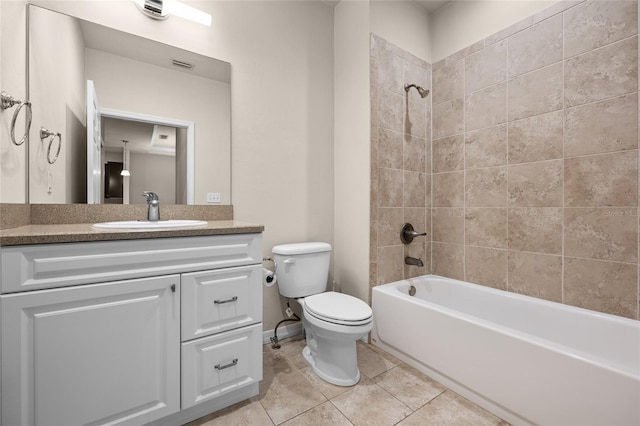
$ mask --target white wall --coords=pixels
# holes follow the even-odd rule
[[[335,96],[334,127],[335,224],[334,231],[335,246],[334,257],[336,281],[341,291],[368,301],[369,283],[369,236],[370,226],[369,215],[370,193],[370,126],[371,120],[369,62],[369,2],[343,1],[335,7],[334,26]]]
[[[142,153],[130,152],[130,159],[128,166],[131,171],[131,175],[129,178],[130,204],[146,204],[146,198],[140,195],[147,191],[156,192],[162,204],[162,200],[166,200],[165,204],[175,204],[175,157],[171,156]]]
[[[42,125],[63,134],[63,149],[59,160],[52,166],[45,161],[46,147],[31,142],[29,183],[30,189],[29,198],[32,203],[57,203],[86,202],[86,145],[84,79],[94,79],[101,107],[195,122],[196,153],[195,180],[195,204],[206,204],[206,192],[220,192],[222,204],[231,204],[230,161],[230,85],[224,83],[90,49],[85,50],[79,26],[75,20],[64,14],[54,13],[42,8],[33,8],[31,27],[36,28],[35,35],[31,37],[30,68],[31,99],[38,107],[34,109],[34,121],[30,140],[39,142],[38,130]],[[52,192],[48,192],[49,182],[53,182]]]
[[[414,2],[402,0],[398,1],[371,1],[370,6],[370,31],[408,52],[428,62],[431,62],[431,48],[429,26],[429,15],[426,9]]]
[[[86,78],[94,81],[100,107],[185,121],[193,121],[195,125],[195,204],[206,204],[206,192],[217,192],[221,194],[222,204],[231,204],[230,159],[230,108],[229,103],[231,87],[227,83],[205,78],[92,49],[86,49]],[[176,200],[173,195],[169,200]]]
[[[79,26],[76,20],[61,14],[53,14],[40,8],[35,8],[30,16],[30,26],[41,29],[36,36],[31,36],[29,43],[29,96],[33,106],[33,116],[29,144],[29,200],[33,203],[67,203],[80,201],[81,197],[72,193],[72,183],[79,178],[86,178],[86,169],[82,168],[82,174],[78,176],[71,161],[78,151],[85,152],[86,134],[77,134],[86,124],[85,104],[84,61],[84,44]],[[40,127],[44,127],[53,132],[62,134],[59,158],[51,165],[47,160],[50,139],[40,140]],[[56,137],[52,145],[51,160],[57,151],[58,142]]]
[[[142,15],[131,1],[90,1],[38,0],[34,3],[85,19],[230,62],[232,66],[232,202],[236,220],[265,224],[264,251],[267,257],[272,246],[280,243],[317,240],[333,243],[334,204],[333,194],[333,8],[319,2],[292,1],[199,1],[192,4],[213,15],[213,25],[207,27],[172,17],[164,21],[156,21]],[[264,306],[265,329],[272,329],[282,316],[284,305],[275,286],[265,289]]]
[[[369,34],[373,32],[405,50],[428,61],[431,56],[429,38],[428,14],[425,9],[410,1],[342,1],[334,9],[334,85],[334,153],[335,201],[334,252],[335,280],[339,290],[365,300],[369,298],[370,176],[371,105],[370,98],[370,63]]]
[[[187,129],[183,128],[177,128],[176,131],[175,167],[176,183],[176,192],[175,196],[176,200],[176,204],[186,204],[187,200],[187,183],[186,179],[187,171]]]
[[[388,3],[370,6],[369,2],[343,1],[333,9],[319,2],[293,1],[199,1],[192,4],[214,15],[211,28],[173,18],[163,21],[154,21],[142,15],[131,1],[70,1],[36,0],[35,3],[99,23],[230,62],[232,66],[232,190],[235,219],[264,224],[264,252],[267,257],[273,245],[298,241],[325,241],[334,244],[334,277],[343,291],[364,299],[368,297],[370,122],[369,82],[369,32],[373,29],[392,42],[418,56],[428,58],[428,48],[418,40],[424,37],[411,31],[408,22],[413,26],[422,15],[406,17],[413,6],[404,4],[398,10],[398,20],[382,20],[383,16],[391,17]],[[431,23],[431,60],[435,61],[543,8],[548,2],[456,2],[440,9]],[[2,2],[0,6],[2,59],[0,81],[6,91],[11,78],[17,81],[12,87],[21,97],[24,57],[20,63],[19,37],[24,34],[24,1]],[[273,328],[282,315],[283,304],[275,286],[264,290],[265,329]],[[4,185],[12,167],[5,167],[5,159],[15,156],[19,160],[18,149],[8,154],[2,151],[2,202],[8,202],[3,188],[20,188],[20,177],[12,185]],[[8,46],[15,50],[16,66],[4,60]],[[4,150],[7,114],[2,113],[2,146]],[[10,197],[24,203],[24,193],[18,189]],[[6,39],[12,27],[17,27],[17,38]]]
[[[25,69],[26,57],[26,0],[18,0],[14,1],[0,1],[0,66],[0,89],[17,99],[22,100],[27,98]],[[15,146],[10,139],[10,125],[16,106],[0,112],[0,203],[26,203],[26,143],[20,146]],[[18,118],[15,134],[18,140],[22,137],[24,130],[24,107]]]
[[[557,2],[557,0],[545,1],[531,1],[527,0],[515,1],[472,0],[472,1],[457,0],[447,3],[432,14],[430,24],[432,52],[432,63],[440,60],[451,54],[485,38]]]
[[[214,25],[222,25],[223,36],[221,41],[229,51],[227,58],[232,63],[232,171],[234,215],[235,219],[265,224],[264,252],[270,256],[272,246],[283,243],[309,241],[322,241],[333,244],[334,207],[333,192],[334,173],[333,158],[333,9],[319,2],[268,2],[207,2],[214,17]],[[284,306],[276,286],[264,289],[264,310],[265,329],[271,329],[281,317],[280,309]]]

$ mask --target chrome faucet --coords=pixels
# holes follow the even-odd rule
[[[422,260],[417,258],[407,256],[404,261],[406,265],[410,265],[414,266],[423,267],[424,265]]]
[[[153,192],[146,191],[141,195],[146,197],[147,202],[148,206],[147,221],[159,221],[160,219],[159,202],[159,198],[157,194]]]

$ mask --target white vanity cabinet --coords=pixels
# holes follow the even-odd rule
[[[262,271],[261,264],[241,267],[210,271],[182,274],[182,408],[192,407],[203,401],[211,400],[239,388],[258,383],[262,377],[262,359],[252,355],[262,351]]]
[[[108,424],[118,425],[181,424],[256,394],[262,375],[262,338],[261,233],[176,238],[0,247],[1,275],[0,315],[1,319],[1,426]]]
[[[2,299],[2,425],[77,425],[95,423],[141,424],[180,411],[179,388],[180,379],[179,356],[179,275],[166,276],[8,295]]]

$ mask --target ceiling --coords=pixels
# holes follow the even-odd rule
[[[225,82],[230,82],[230,68],[228,63],[209,57],[141,37],[136,36],[94,23],[79,19],[80,26],[85,42],[85,47],[98,50],[127,58],[194,75]],[[193,66],[189,69],[174,64],[173,59]]]
[[[451,0],[411,0],[425,8],[428,12],[432,12],[439,8],[446,3]],[[322,2],[334,8],[341,0],[322,0]],[[399,1],[405,1],[401,0]]]
[[[176,137],[176,128],[145,122],[109,117],[102,117],[102,136],[105,149],[110,150],[122,151],[123,145],[122,141],[127,139],[129,152],[150,153],[164,155],[175,155]]]
[[[415,2],[419,4],[425,8],[428,12],[432,12],[439,8],[444,4],[449,2],[449,0],[412,0]]]

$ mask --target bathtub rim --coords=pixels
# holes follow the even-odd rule
[[[375,290],[387,292],[387,289],[398,286],[399,284],[404,283],[411,285],[411,280],[422,279],[429,277],[454,282],[465,287],[479,287],[484,291],[505,296],[514,299],[521,299],[525,298],[536,304],[550,304],[567,309],[567,310],[582,313],[586,313],[611,320],[638,326],[640,320],[637,320],[617,315],[592,310],[576,306],[539,298],[522,294],[499,289],[492,287],[472,283],[456,279],[433,274],[427,274],[416,277],[400,280],[375,286],[371,289]]]
[[[632,319],[595,311],[551,301],[539,299],[534,297],[506,291],[433,274],[427,274],[421,276],[397,281],[373,287],[372,292],[379,292],[394,297],[401,298],[415,305],[424,305],[440,313],[452,316],[468,323],[479,324],[495,332],[503,333],[513,338],[524,341],[531,341],[548,350],[566,355],[578,360],[640,382],[640,361],[637,371],[623,369],[605,362],[601,357],[585,355],[585,352],[560,343],[498,324],[485,319],[422,299],[397,290],[400,285],[412,285],[410,281],[418,279],[437,278],[470,288],[478,289],[504,297],[517,300],[525,299],[537,305],[546,304],[552,304],[563,309],[582,314],[588,314],[637,328],[640,334],[640,322]],[[378,341],[385,342],[378,334],[375,324],[375,309],[374,311],[374,330]],[[372,309],[373,305],[373,293],[372,294]]]

